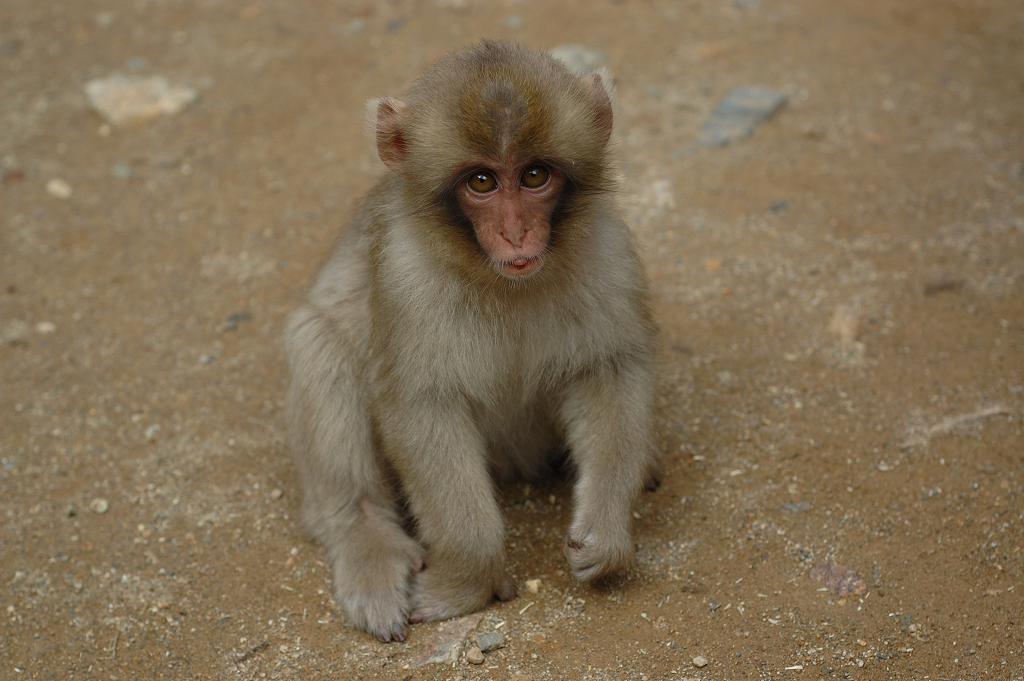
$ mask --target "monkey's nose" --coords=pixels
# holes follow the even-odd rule
[[[525,234],[525,230],[516,227],[509,229],[502,229],[501,236],[514,247],[519,248],[522,246]]]

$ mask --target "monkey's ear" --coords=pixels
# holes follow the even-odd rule
[[[584,83],[591,91],[597,110],[595,121],[595,125],[602,134],[604,144],[608,143],[612,131],[613,123],[612,93],[614,92],[610,74],[604,68],[584,77]]]
[[[407,119],[409,109],[407,105],[400,100],[391,98],[383,98],[376,101],[376,141],[378,153],[381,159],[388,168],[397,173],[401,173],[404,168],[408,153],[406,134],[404,129]]]

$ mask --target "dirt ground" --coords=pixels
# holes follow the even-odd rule
[[[159,0],[64,2],[3,0],[0,20],[0,679],[382,678],[387,679],[1024,679],[1024,438],[1024,7],[1016,0],[844,0],[410,1]],[[569,481],[503,489],[511,564],[521,595],[466,621],[413,626],[406,644],[384,644],[346,627],[332,604],[324,554],[296,522],[301,493],[284,440],[282,401],[288,380],[280,333],[359,198],[383,169],[361,129],[364,99],[398,92],[442,53],[482,37],[511,38],[546,49],[574,42],[603,51],[619,87],[615,143],[623,174],[623,204],[647,261],[662,341],[657,435],[668,462],[663,488],[643,496],[636,511],[637,570],[594,588],[568,576],[559,545],[570,513]],[[132,126],[108,126],[86,101],[85,82],[113,74],[158,75],[198,90],[199,99],[179,113]],[[787,94],[786,105],[749,137],[715,149],[698,145],[700,125],[719,99],[736,85],[767,85]],[[418,663],[448,638],[498,631],[504,642],[481,663]],[[819,573],[830,563],[845,567],[854,593],[841,595]]]

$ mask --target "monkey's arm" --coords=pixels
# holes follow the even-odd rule
[[[422,548],[402,530],[390,489],[373,450],[370,418],[363,389],[362,369],[366,363],[357,340],[359,333],[351,328],[341,329],[312,304],[293,313],[285,336],[293,376],[288,398],[291,443],[304,488],[303,515],[304,525],[324,544],[334,575],[335,594],[348,623],[386,640],[404,640],[412,577],[422,563]],[[350,303],[346,309],[349,321],[358,329],[359,307]]]
[[[481,609],[495,596],[505,599],[515,596],[515,590],[505,575],[504,522],[495,498],[486,462],[484,441],[463,399],[449,395],[418,395],[386,399],[379,421],[387,455],[398,471],[421,542],[427,549],[426,569],[418,574],[413,588],[410,621],[427,621],[451,617]]]
[[[655,464],[651,429],[653,382],[652,369],[646,357],[613,362],[579,377],[567,386],[562,410],[571,456],[579,471],[574,493],[575,505],[572,522],[565,538],[563,548],[575,576],[582,580],[589,580],[632,565],[634,553],[630,530],[632,504],[645,479]]]

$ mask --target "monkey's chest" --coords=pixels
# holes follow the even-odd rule
[[[577,329],[538,328],[531,326],[517,328],[497,323],[485,328],[471,325],[463,326],[428,360],[438,374],[439,382],[457,384],[465,393],[485,402],[496,401],[509,404],[525,404],[608,353],[600,338]]]

